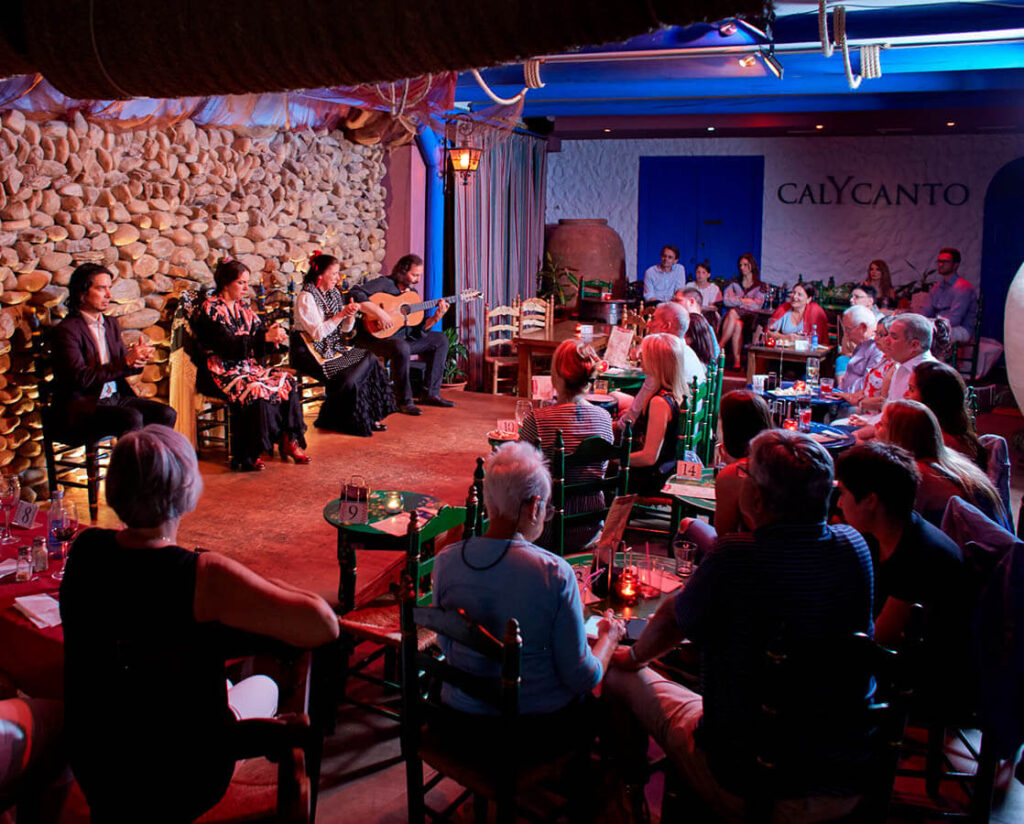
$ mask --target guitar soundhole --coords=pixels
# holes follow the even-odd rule
[[[400,311],[403,316],[408,316],[410,313],[410,307],[404,304],[400,307]]]

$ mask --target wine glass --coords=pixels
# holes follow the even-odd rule
[[[59,517],[51,515],[50,525],[51,533],[61,544],[60,557],[61,563],[60,568],[51,573],[52,578],[59,581],[63,579],[67,558],[70,540],[74,535],[79,523],[77,506],[74,501],[65,499],[61,503]]]
[[[526,400],[517,400],[515,407],[515,412],[514,414],[517,426],[521,428],[526,418],[532,410],[532,405],[530,401]]]
[[[3,535],[0,539],[0,545],[9,545],[19,543],[19,539],[11,534],[11,523],[16,506],[20,496],[20,483],[17,475],[6,473],[0,476],[0,508],[4,509],[5,517],[4,530]]]

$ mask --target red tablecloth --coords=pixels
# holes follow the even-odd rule
[[[45,593],[56,597],[59,590],[59,582],[42,573],[35,581],[16,583],[13,575],[0,579],[0,670],[10,676],[17,686],[34,697],[61,697],[63,692],[63,626],[39,629],[14,608],[14,598],[26,595]],[[13,533],[30,546],[35,535],[46,535],[45,518],[39,515],[32,529],[14,529]],[[0,548],[0,559],[16,557],[18,544]]]

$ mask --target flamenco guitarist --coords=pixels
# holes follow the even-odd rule
[[[357,339],[357,345],[379,355],[390,359],[392,380],[400,413],[411,415],[422,415],[422,410],[414,403],[409,378],[409,363],[411,354],[420,354],[426,362],[426,393],[420,402],[425,405],[453,407],[454,403],[439,396],[448,347],[448,339],[439,331],[430,331],[449,309],[449,304],[441,299],[434,314],[419,326],[403,328],[389,338],[380,339],[360,329]],[[423,274],[423,259],[414,254],[409,254],[402,257],[395,265],[390,276],[377,278],[358,285],[350,290],[349,296],[357,302],[368,301],[371,295],[382,292],[395,296],[416,287]]]

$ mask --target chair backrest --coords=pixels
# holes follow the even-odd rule
[[[986,468],[987,474],[1000,496],[1007,519],[1012,529],[1012,514],[1010,496],[1010,482],[1011,466],[1007,441],[1003,436],[995,434],[984,434],[978,438],[985,451],[987,458]]]
[[[976,311],[974,327],[972,331],[972,340],[964,342],[954,342],[952,349],[952,364],[961,374],[968,383],[972,382],[977,377],[984,304],[984,293],[976,289]]]
[[[486,358],[511,354],[513,346],[513,340],[519,332],[520,326],[520,309],[516,306],[501,305],[486,311],[485,349],[484,354]]]
[[[895,776],[908,710],[909,688],[899,656],[894,651],[882,648],[861,632],[842,638],[828,639],[808,645],[793,646],[778,637],[766,649],[762,669],[756,678],[760,710],[752,729],[752,749],[747,775],[740,777],[747,782],[745,821],[770,822],[776,799],[798,796],[822,787],[842,787],[850,794],[862,794],[874,811],[857,820],[884,821]],[[864,696],[852,712],[850,707],[857,699],[843,702],[842,708],[807,700],[824,682],[833,683],[840,676],[849,696]],[[917,616],[908,627],[908,633],[920,632],[919,606]],[[873,678],[876,688],[873,698],[869,688]]]
[[[596,522],[605,516],[615,495],[626,495],[628,485],[630,453],[632,449],[632,427],[628,422],[622,433],[618,444],[612,444],[602,438],[595,436],[584,439],[570,455],[566,455],[563,432],[556,431],[554,446],[550,458],[550,466],[552,478],[552,507],[554,512],[551,525],[552,535],[549,550],[561,556],[566,550],[565,542],[566,526]],[[570,483],[567,479],[568,470],[574,467],[601,462],[616,461],[614,468],[602,478]],[[598,493],[605,493],[605,506],[585,512],[571,513],[566,512],[566,501],[572,497]]]
[[[551,332],[553,328],[554,309],[553,304],[553,298],[544,299],[535,297],[523,300],[519,306],[519,315],[520,323],[519,330],[520,334],[537,331]]]

